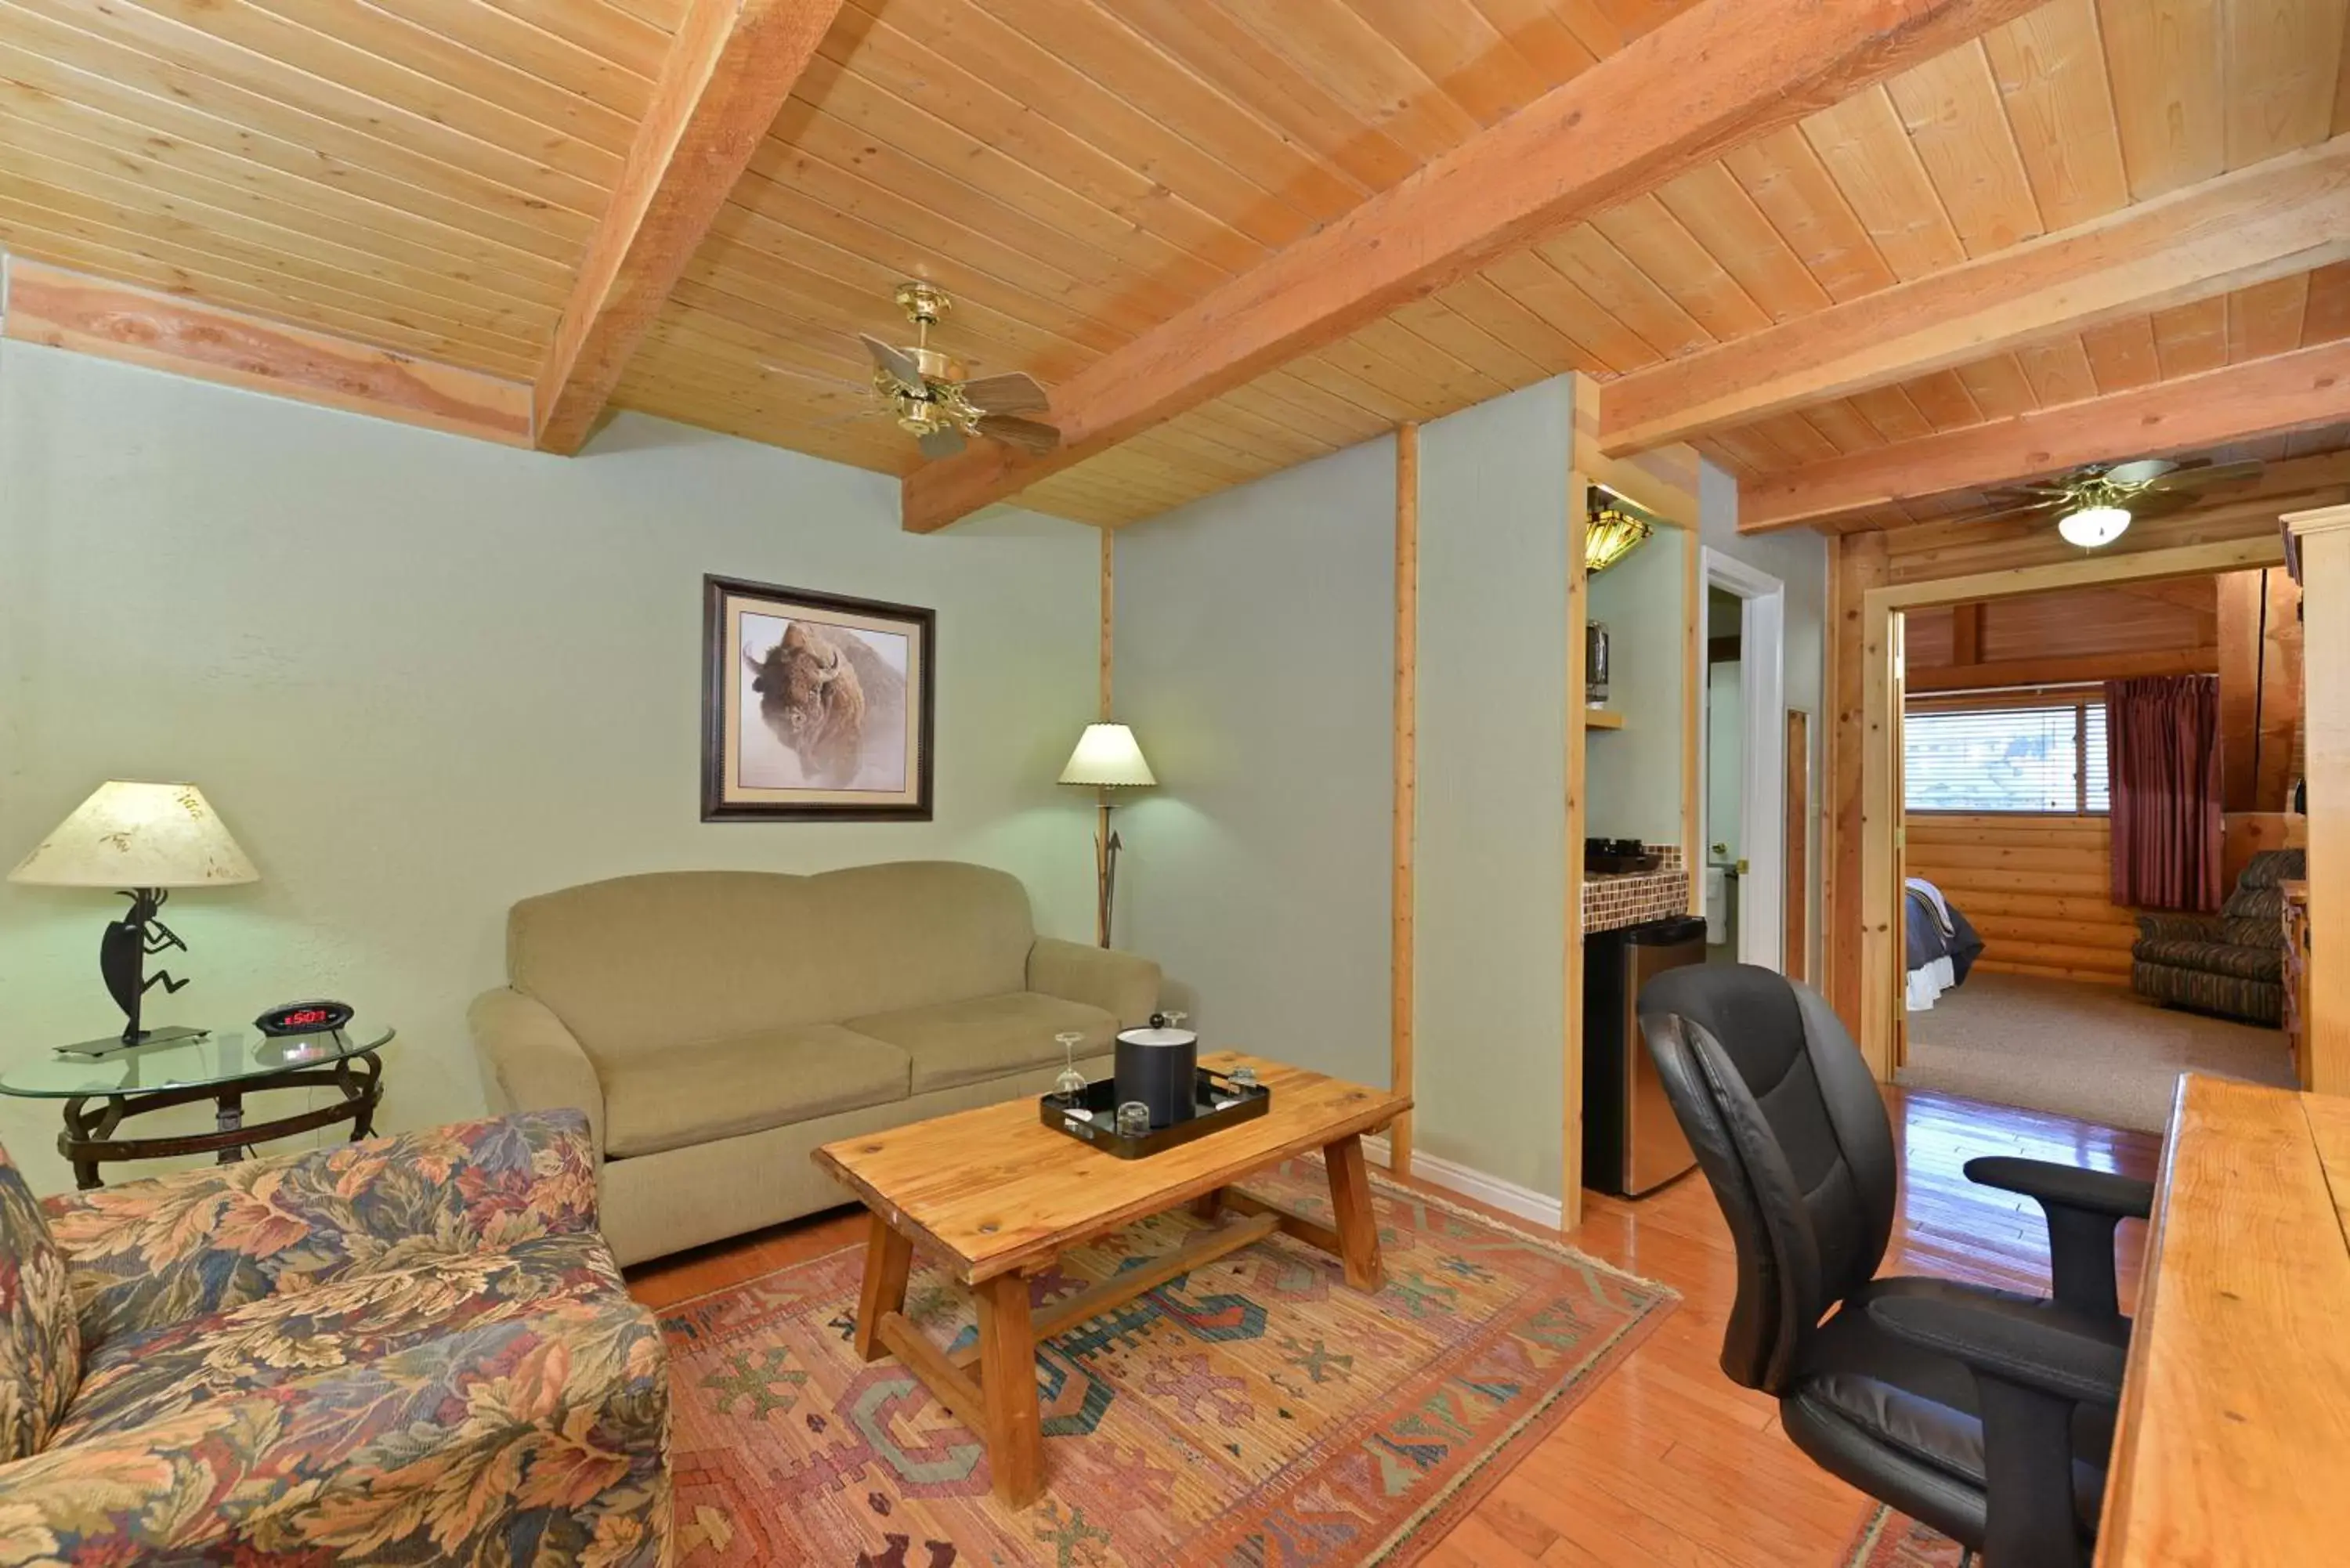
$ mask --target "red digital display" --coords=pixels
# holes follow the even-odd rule
[[[281,1014],[276,1022],[286,1026],[298,1027],[325,1022],[330,1015],[323,1009],[311,1008]]]

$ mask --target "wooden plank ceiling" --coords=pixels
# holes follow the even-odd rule
[[[1019,368],[1055,384],[1688,8],[1686,0],[847,0],[619,382],[614,403],[897,474],[916,463],[910,441],[872,411],[857,331],[904,337],[889,296],[902,276],[935,278],[957,299],[938,340],[983,372]],[[1608,379],[1711,348],[2350,131],[2344,0],[2059,0],[1453,285],[1026,490],[1024,504],[1117,525],[1567,369]],[[682,0],[0,0],[0,244],[21,254],[524,381],[536,377],[681,22]],[[2350,262],[2334,261],[1706,434],[1700,447],[1743,479],[2350,336]],[[1964,493],[1877,507],[1839,523],[1873,526],[1948,514],[1980,499]],[[2340,429],[2274,440],[2276,456],[2345,444]]]

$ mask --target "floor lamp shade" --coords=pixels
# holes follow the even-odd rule
[[[35,885],[113,888],[172,888],[252,883],[259,874],[195,784],[107,781],[9,873],[9,881]]]
[[[1059,777],[1060,784],[1098,787],[1153,786],[1158,783],[1129,727],[1119,722],[1095,722],[1087,726]]]

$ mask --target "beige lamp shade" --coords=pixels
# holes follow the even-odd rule
[[[109,781],[101,785],[9,874],[9,881],[35,885],[120,888],[165,888],[249,883],[258,880],[258,873],[196,786],[191,784]]]
[[[1112,722],[1097,722],[1087,725],[1059,777],[1060,784],[1100,787],[1154,786],[1157,782],[1128,725]]]

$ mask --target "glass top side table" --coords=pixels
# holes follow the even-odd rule
[[[98,1059],[55,1055],[0,1071],[0,1095],[62,1100],[65,1126],[57,1143],[83,1190],[100,1186],[99,1164],[212,1151],[223,1165],[244,1159],[247,1145],[351,1121],[353,1141],[369,1137],[381,1096],[380,1051],[396,1037],[392,1029],[276,1036],[234,1029],[124,1050]],[[169,1137],[117,1137],[119,1127],[128,1117],[208,1099],[216,1105],[215,1131]],[[242,1101],[247,1092],[288,1087],[332,1087],[341,1094],[338,1102],[246,1126]]]

